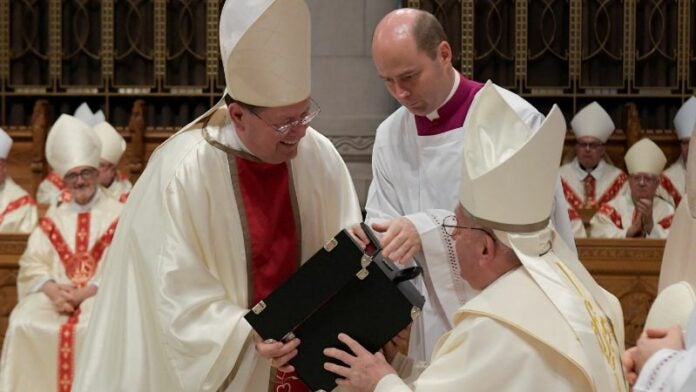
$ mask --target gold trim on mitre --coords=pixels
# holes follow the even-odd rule
[[[303,101],[310,96],[311,78],[311,21],[308,7],[303,0],[228,0],[224,4],[220,19],[220,46],[227,90],[235,100],[256,106],[269,107],[285,106]]]
[[[665,156],[661,149],[652,140],[645,138],[639,141],[629,148],[625,155],[625,163],[629,174],[643,173],[647,173],[655,175],[661,175],[667,161]]]
[[[586,106],[575,115],[571,121],[570,125],[576,137],[582,137],[586,136],[593,137],[599,140],[604,144],[615,130],[615,125],[608,113],[595,101]]]
[[[502,97],[494,84],[489,81],[477,94],[464,125],[464,143],[459,200],[463,208],[474,218],[492,228],[510,232],[527,232],[546,227],[552,210],[554,193],[565,134],[565,119],[555,104],[542,124],[536,131],[530,129]]]

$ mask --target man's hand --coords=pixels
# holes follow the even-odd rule
[[[48,296],[57,312],[63,314],[69,314],[75,312],[75,307],[71,302],[75,288],[74,286],[65,284],[59,284],[51,280],[43,284],[41,290]]]
[[[626,238],[643,237],[643,221],[641,213],[638,210],[631,225],[627,230],[626,234]]]
[[[83,301],[92,296],[96,295],[97,291],[97,286],[90,284],[83,287],[76,288],[71,292],[68,300],[75,310]]]
[[[373,223],[371,228],[380,233],[384,233],[380,241],[383,248],[382,253],[384,256],[401,264],[406,264],[415,254],[421,250],[421,240],[416,228],[408,218],[400,217],[384,223]]]
[[[263,341],[261,337],[255,332],[253,332],[253,336],[257,352],[263,357],[270,360],[271,366],[276,368],[282,372],[293,372],[295,368],[287,363],[296,356],[298,352],[297,348],[300,344],[300,340],[296,338],[286,343],[275,341]]]
[[[370,242],[367,236],[359,223],[355,224],[347,229],[349,233],[360,245],[363,250],[365,249]]]
[[[633,354],[635,373],[639,374],[643,366],[654,353],[662,349],[684,350],[683,333],[681,327],[676,325],[668,329],[656,328],[648,328],[641,336],[638,340]]]
[[[398,353],[406,353],[408,350],[408,346],[411,324],[401,331],[389,341],[385,345],[382,349],[386,360],[389,364],[392,362]]]
[[[632,347],[624,352],[622,356],[622,363],[626,377],[630,385],[634,385],[637,379],[638,375],[637,371],[635,367],[635,358],[637,347]]]
[[[328,362],[324,363],[324,368],[342,377],[336,381],[338,385],[360,392],[365,391],[370,392],[374,390],[378,382],[385,376],[396,372],[387,362],[381,353],[373,354],[369,352],[358,343],[347,335],[342,333],[338,337],[340,341],[347,345],[354,355],[335,348],[328,348],[324,350],[324,354],[328,357],[336,359],[348,365],[348,367]]]
[[[640,215],[640,217],[642,224],[643,233],[650,233],[652,230],[654,225],[653,220],[653,214],[652,212],[653,204],[651,199],[639,199],[636,204],[636,209]]]

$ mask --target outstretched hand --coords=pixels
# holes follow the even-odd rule
[[[381,353],[372,354],[363,347],[357,342],[345,334],[341,333],[338,337],[339,340],[348,346],[352,354],[336,348],[326,348],[323,353],[328,357],[337,359],[348,366],[344,366],[329,362],[324,363],[325,369],[338,375],[343,378],[335,380],[338,385],[359,392],[369,392],[373,391],[380,380],[385,376],[396,372],[387,362]]]
[[[417,252],[421,250],[422,246],[420,236],[414,224],[408,219],[404,217],[399,217],[387,222],[381,223],[373,223],[372,228],[376,231],[383,234],[380,240],[382,247],[382,254],[386,257],[401,264],[407,264]]]

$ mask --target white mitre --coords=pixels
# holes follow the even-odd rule
[[[227,91],[235,100],[256,106],[267,107],[278,107],[297,103],[309,98],[311,83],[311,49],[310,14],[304,0],[226,0],[222,10],[220,20],[220,47]]]
[[[667,161],[665,156],[661,149],[650,139],[644,138],[639,141],[629,148],[625,156],[625,163],[629,174],[643,173],[647,173],[655,175],[661,175]]]
[[[696,127],[696,97],[691,96],[679,109],[673,120],[676,132],[679,140],[683,140],[689,138]]]
[[[112,164],[117,165],[121,158],[126,148],[126,143],[124,139],[113,126],[106,122],[102,122],[92,127],[94,131],[100,140],[101,144],[101,159],[105,160]]]
[[[89,126],[93,126],[106,120],[102,111],[92,112],[89,106],[86,102],[81,103],[74,113],[74,117],[84,122]]]
[[[13,142],[12,138],[1,128],[0,129],[0,159],[7,159],[10,150],[12,146]]]
[[[459,196],[461,204],[472,216],[487,226],[497,230],[516,232],[533,232],[547,227],[552,209],[555,185],[558,177],[558,167],[555,163],[560,161],[565,133],[565,122],[560,110],[554,105],[544,122],[538,130],[529,129],[497,91],[494,85],[489,81],[478,93],[464,124],[464,143],[462,176]]]
[[[685,331],[696,302],[696,295],[691,285],[684,281],[680,281],[665,288],[660,292],[651,306],[646,319],[644,329],[651,328],[668,328],[674,325],[679,325]]]
[[[564,300],[570,295],[577,299],[577,294],[568,292],[575,290],[562,280],[561,268],[569,270],[574,278],[594,299],[605,314],[613,314],[615,319],[620,318],[606,293],[596,282],[549,223],[567,124],[560,110],[555,104],[539,128],[535,130],[529,129],[489,81],[477,94],[464,124],[464,149],[459,200],[462,208],[483,226],[493,229],[497,238],[513,250],[523,266],[573,329],[587,339],[587,329],[577,317],[577,302]],[[618,346],[623,340],[623,328],[615,328],[614,333]],[[601,358],[601,351],[587,349],[595,355],[592,360]],[[593,334],[591,344],[596,344],[596,338]],[[586,339],[581,344],[588,344]]]
[[[581,137],[586,136],[593,137],[605,144],[615,129],[615,125],[608,113],[596,102],[592,102],[577,113],[571,121],[571,127],[576,137]]]
[[[82,166],[99,167],[101,144],[96,134],[88,125],[72,116],[66,114],[62,114],[49,130],[46,143],[46,157],[48,162],[58,174],[62,177],[71,169]]]

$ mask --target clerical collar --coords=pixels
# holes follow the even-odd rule
[[[590,173],[595,179],[599,180],[603,176],[603,172],[605,167],[605,162],[602,160],[599,161],[597,165],[590,169],[586,168],[583,165],[582,166],[576,156],[574,160],[574,165],[577,177],[579,180],[583,180]]]
[[[461,128],[471,105],[476,94],[484,85],[461,76],[457,72],[454,86],[456,86],[444,103],[434,112],[426,116],[414,115],[418,136],[432,136],[447,132],[456,129]],[[434,113],[438,116],[432,120],[430,118],[434,117]]]
[[[599,165],[599,163],[597,163],[594,167],[590,168],[587,168],[580,163],[578,161],[578,164],[582,170],[588,173],[590,173],[596,169]]]
[[[459,85],[461,78],[460,73],[453,70],[455,75],[453,83],[450,92],[446,98],[445,98],[440,106],[432,112],[425,116],[431,121],[438,119],[441,116],[438,112],[440,108],[441,108],[453,97]]]

